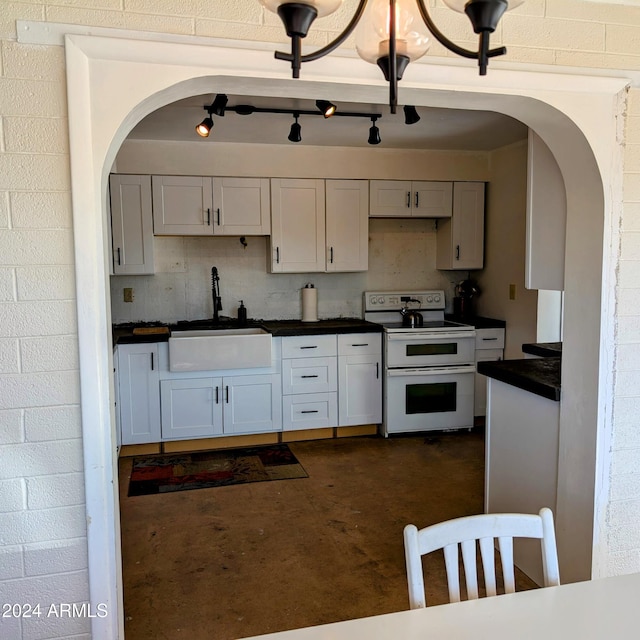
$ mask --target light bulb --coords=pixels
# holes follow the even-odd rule
[[[389,55],[390,25],[390,5],[388,0],[372,0],[368,4],[364,14],[356,31],[356,48],[358,53],[364,60],[376,64],[379,59]],[[395,7],[396,47],[396,55],[406,57],[411,61],[421,58],[427,51],[430,45],[427,28],[418,11],[417,4],[412,0],[398,0]]]
[[[342,4],[343,0],[299,0],[295,3],[285,0],[259,0],[260,4],[272,12],[277,13],[280,6],[286,4],[300,4],[312,7],[317,11],[317,17],[323,17],[336,11]]]

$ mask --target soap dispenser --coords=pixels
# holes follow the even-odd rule
[[[240,304],[238,308],[237,315],[238,322],[239,326],[246,326],[247,322],[247,310],[244,305],[242,300],[240,300]]]

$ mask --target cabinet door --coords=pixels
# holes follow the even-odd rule
[[[376,424],[382,422],[382,400],[381,357],[372,355],[351,355],[339,357],[338,426],[346,426],[366,424]]]
[[[370,200],[369,217],[407,217],[411,216],[412,199],[412,183],[409,181],[387,180],[370,180]]]
[[[272,224],[271,245],[271,272],[325,272],[325,197],[323,180],[301,179],[271,179]]]
[[[206,177],[162,176],[152,176],[154,234],[159,235],[212,235],[213,231],[212,192],[212,178]]]
[[[138,275],[154,273],[153,238],[153,225],[151,195],[151,177],[143,175],[114,175],[110,175],[110,201],[114,275]]]
[[[485,187],[484,183],[468,182],[455,182],[453,194],[453,218],[440,220],[438,224],[437,237],[437,252],[436,265],[437,269],[456,270],[481,269],[483,265],[484,245],[484,195]]]
[[[123,345],[118,346],[118,369],[119,403],[121,434],[121,445],[161,442],[158,358],[158,346],[154,343]]]
[[[226,177],[222,178],[213,178],[213,217],[214,235],[270,235],[270,192],[268,179],[252,178],[239,178]]]
[[[529,129],[527,176],[525,288],[535,289],[564,291],[565,244],[566,236],[566,191],[563,176],[552,153],[539,136]]]
[[[474,383],[474,416],[486,416],[487,391],[487,377],[476,372]],[[483,361],[497,361],[503,359],[503,349],[483,349],[481,350],[476,350],[476,355],[475,360],[477,369],[477,363]]]
[[[161,397],[162,440],[197,438],[219,435],[223,432],[222,424],[223,420],[222,411],[222,378],[199,378],[195,379],[180,379],[164,380],[160,383]]]
[[[453,209],[453,182],[447,182],[426,181],[424,182],[412,182],[412,217],[435,218],[451,218]]]
[[[277,431],[281,429],[282,413],[280,374],[267,374],[263,375],[224,377],[223,382],[224,402],[223,406],[224,416],[224,433],[229,435],[238,434]]]
[[[326,242],[327,246],[326,271],[331,272],[366,271],[368,267],[368,204],[369,190],[367,181],[361,180],[326,180]]]

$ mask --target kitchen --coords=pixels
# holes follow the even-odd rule
[[[273,319],[300,318],[300,289],[311,280],[318,291],[320,317],[362,317],[363,290],[426,289],[425,285],[444,290],[449,312],[453,309],[454,284],[470,275],[467,271],[437,270],[437,226],[434,218],[371,218],[369,222],[369,269],[365,272],[333,274],[270,274],[267,268],[268,239],[260,236],[199,238],[155,235],[155,276],[113,276],[112,281],[112,306],[115,323],[143,320],[173,322],[211,317],[210,265],[215,264],[221,279],[222,314],[235,317],[240,299],[249,308],[249,317]],[[516,309],[525,327],[514,321],[513,335],[521,342],[511,345],[511,350],[518,358],[522,341],[535,341],[535,293],[524,290],[524,238],[527,144],[525,127],[516,126],[517,138],[496,150],[457,150],[440,151],[351,148],[312,147],[312,152],[290,144],[274,146],[219,142],[212,136],[223,129],[226,120],[218,119],[211,138],[207,142],[196,139],[191,126],[210,96],[199,99],[199,108],[177,120],[191,136],[193,142],[140,140],[135,135],[125,142],[116,162],[117,172],[156,175],[225,175],[264,176],[267,158],[278,157],[278,173],[270,166],[268,176],[376,178],[406,178],[488,182],[487,237],[497,255],[506,252],[499,239],[503,230],[490,226],[504,216],[509,249],[518,245],[512,241],[518,234],[522,240],[512,268],[502,273],[511,279],[502,286],[505,300],[515,279],[517,294],[505,307],[506,317]],[[123,290],[133,289],[133,302],[123,301]],[[444,116],[424,109],[423,117],[439,115],[440,124]],[[483,291],[491,294],[491,283],[482,284]],[[514,179],[514,166],[520,166],[519,179]],[[345,166],[358,167],[356,175]],[[287,132],[289,121],[279,130]],[[326,127],[333,123],[318,122]]]

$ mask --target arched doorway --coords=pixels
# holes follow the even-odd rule
[[[305,71],[305,78],[294,82],[263,47],[209,46],[71,35],[66,41],[80,354],[91,597],[94,601],[107,603],[112,616],[93,620],[93,637],[116,638],[122,619],[118,598],[119,543],[113,425],[107,254],[107,218],[104,206],[108,173],[116,154],[131,128],[151,111],[181,98],[210,92],[214,77],[216,90],[257,95],[283,95],[304,98],[321,94],[352,102],[385,102],[386,88],[375,71],[351,57],[324,59]],[[581,330],[565,334],[557,525],[564,581],[589,578],[598,541],[594,538],[607,503],[597,503],[609,463],[603,442],[610,416],[612,355],[602,346],[611,344],[613,333],[613,300],[601,292],[611,290],[616,258],[606,231],[621,209],[621,157],[616,135],[616,118],[621,112],[619,95],[626,83],[624,79],[569,76],[522,69],[494,69],[486,79],[479,79],[465,67],[419,64],[403,88],[405,99],[416,105],[493,110],[512,116],[535,130],[552,150],[563,173],[568,196],[565,315],[566,326],[577,321]],[[592,108],[585,115],[584,104],[588,100]]]

